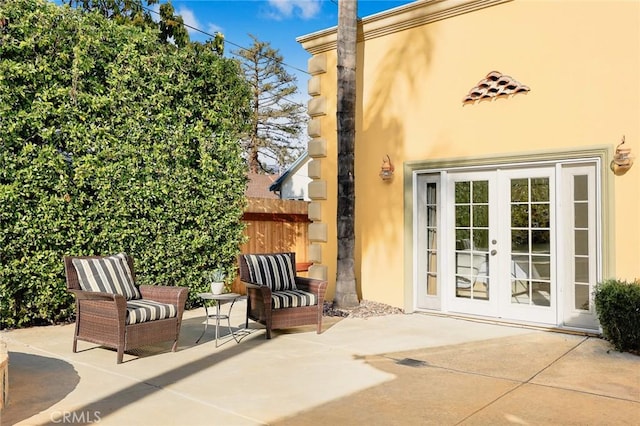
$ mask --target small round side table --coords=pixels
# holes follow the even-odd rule
[[[216,348],[218,347],[218,343],[220,320],[227,320],[228,324],[229,333],[238,344],[239,342],[231,327],[230,318],[231,311],[236,300],[242,296],[236,293],[225,293],[221,294],[205,293],[199,293],[198,296],[204,300],[204,304],[206,316],[205,328],[200,336],[196,341],[197,345],[206,332],[209,322],[209,318],[216,318],[215,329],[215,340]],[[209,314],[207,303],[206,300],[213,300],[216,308],[215,314]],[[220,313],[220,307],[222,304],[231,302],[228,313],[225,315]]]

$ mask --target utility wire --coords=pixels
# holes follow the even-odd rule
[[[212,34],[200,29],[187,24],[183,22],[182,25],[193,30],[213,38],[217,35]],[[287,67],[298,71],[308,75],[312,75],[307,71],[281,61],[281,64]],[[245,51],[249,51],[250,50],[226,39],[227,38],[223,38],[224,42]],[[158,15],[160,15],[160,13],[148,7],[142,6],[143,9]]]
[[[182,25],[193,30],[208,36],[215,39],[215,35],[207,32],[198,28],[194,27],[183,22]],[[238,44],[230,41],[226,39],[223,34],[223,39],[224,43],[229,44],[240,49],[241,50],[248,51],[250,50]],[[301,72],[308,75],[312,75],[309,72],[288,64],[284,62],[279,62],[284,66],[288,67]],[[303,108],[306,106],[290,99],[282,97],[282,100],[299,107]],[[142,9],[160,16],[160,13],[148,7],[142,6]],[[231,52],[229,53],[237,57],[240,56]],[[266,55],[262,57],[267,58]]]

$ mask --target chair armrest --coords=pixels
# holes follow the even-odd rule
[[[140,285],[139,288],[142,298],[162,303],[171,304],[175,305],[180,308],[184,307],[188,294],[189,289],[187,287],[169,286]]]
[[[327,282],[328,281],[311,278],[296,276],[295,280],[297,289],[303,290],[317,294],[318,296],[322,295],[323,300],[326,292]]]
[[[271,290],[268,286],[264,285],[261,285],[244,281],[241,281],[242,284],[244,284],[248,293],[251,289],[254,293],[259,293],[266,300],[271,300]]]
[[[257,288],[261,287],[260,285],[247,282],[243,281],[240,282],[245,285],[248,288]]]
[[[124,296],[111,293],[86,291],[82,290],[70,289],[68,291],[74,294],[77,299],[80,300],[108,301],[116,301],[118,297],[124,299]]]
[[[76,296],[76,315],[94,315],[102,317],[110,317],[116,319],[123,327],[126,317],[126,300],[123,295],[101,292],[96,292],[72,289],[67,290]]]

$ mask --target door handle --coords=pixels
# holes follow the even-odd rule
[[[495,250],[491,250],[490,254],[493,256],[495,256],[497,254],[497,250],[493,249]]]

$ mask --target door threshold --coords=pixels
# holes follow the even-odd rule
[[[563,327],[522,321],[510,320],[499,318],[487,317],[467,314],[453,313],[445,313],[426,310],[416,310],[415,313],[463,320],[481,323],[514,327],[536,330],[591,337],[602,337],[601,332],[589,329],[585,329],[565,326]]]

